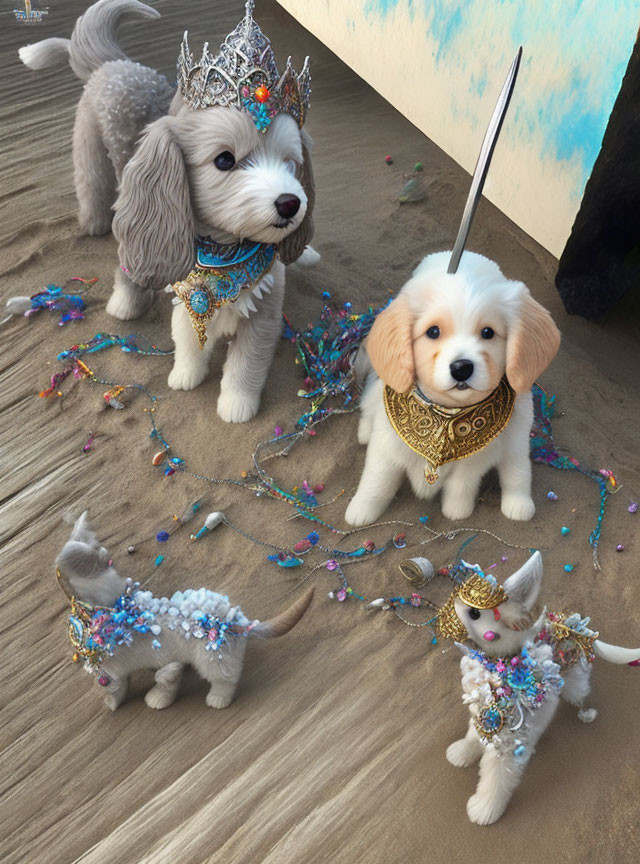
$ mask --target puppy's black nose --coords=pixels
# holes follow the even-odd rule
[[[300,207],[300,200],[297,196],[289,194],[283,194],[276,199],[275,204],[278,214],[285,219],[292,219],[297,213]]]
[[[470,360],[464,359],[454,361],[450,365],[450,372],[455,381],[462,382],[470,378],[474,371],[474,364]]]

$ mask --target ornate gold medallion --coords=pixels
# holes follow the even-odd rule
[[[403,442],[426,460],[424,473],[426,481],[431,484],[437,481],[439,467],[450,462],[469,457],[484,448],[500,434],[510,420],[515,402],[515,393],[504,376],[499,385],[486,399],[472,406],[456,408],[447,408],[425,400],[415,387],[406,394],[398,393],[385,384],[384,393],[384,404],[387,415],[392,426]]]

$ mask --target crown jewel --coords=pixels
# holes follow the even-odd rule
[[[309,106],[311,89],[310,83],[309,58],[305,59],[301,72],[296,75],[289,56],[284,73],[280,75],[270,42],[253,18],[254,0],[247,0],[244,17],[224,41],[217,56],[212,56],[206,42],[200,60],[196,62],[188,44],[188,35],[185,31],[177,66],[177,82],[184,100],[191,108],[198,110],[217,105],[224,107],[231,106],[248,111],[259,132],[266,132],[275,116],[281,113],[289,113],[302,129]]]

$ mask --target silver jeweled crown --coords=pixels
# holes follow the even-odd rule
[[[200,62],[196,62],[188,44],[188,35],[185,31],[177,66],[177,82],[183,98],[190,108],[197,110],[217,105],[225,107],[232,106],[248,112],[259,132],[266,132],[275,116],[280,113],[289,113],[302,129],[309,106],[311,89],[309,58],[305,59],[301,72],[296,74],[288,57],[284,74],[280,76],[271,44],[253,18],[254,0],[247,0],[244,17],[224,41],[217,56],[212,57],[205,42]]]

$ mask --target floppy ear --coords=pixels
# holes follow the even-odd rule
[[[510,576],[505,582],[503,586],[509,600],[519,603],[527,611],[531,611],[536,601],[541,585],[543,571],[542,566],[542,557],[540,551],[535,551],[520,569]]]
[[[507,341],[506,376],[513,389],[520,394],[529,391],[537,378],[548,366],[557,352],[560,344],[560,333],[548,311],[532,298],[528,290],[524,287],[524,292],[519,319],[509,331]]]
[[[404,393],[410,389],[414,381],[414,363],[412,343],[412,334],[413,314],[406,296],[401,294],[385,309],[378,315],[366,340],[366,349],[374,369],[383,382],[397,392]]]
[[[118,198],[114,207],[113,233],[119,242],[120,264],[135,282],[144,287],[157,288],[186,277],[194,262],[194,238],[195,230],[188,181],[182,153],[172,131],[173,118],[164,116],[148,126],[136,151],[124,169]]]
[[[313,216],[313,211],[315,203],[315,189],[311,156],[312,142],[311,137],[306,131],[301,130],[301,138],[303,157],[303,163],[297,172],[297,176],[307,196],[307,209],[304,217],[299,227],[282,241],[278,247],[278,256],[285,265],[295,262],[302,254],[305,247],[310,243],[314,233]]]

